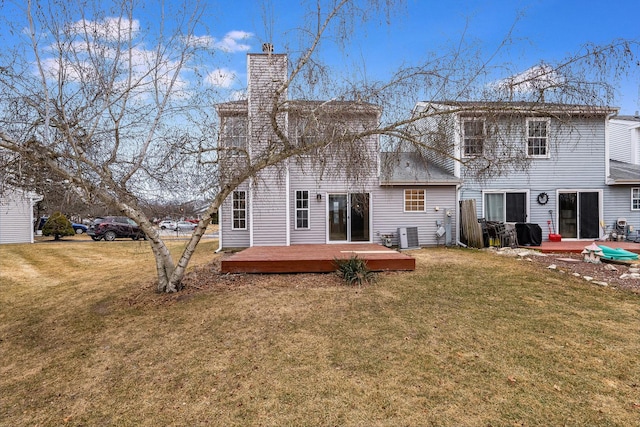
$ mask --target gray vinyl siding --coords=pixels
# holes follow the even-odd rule
[[[531,159],[528,170],[520,171],[513,171],[505,175],[496,177],[485,182],[477,183],[472,176],[464,173],[463,168],[465,187],[470,188],[498,189],[505,188],[537,188],[548,193],[556,188],[602,188],[606,181],[605,170],[606,161],[605,146],[605,134],[604,119],[580,119],[574,121],[572,125],[562,125],[556,120],[551,120],[550,131],[550,157],[545,159]],[[526,143],[524,132],[520,135],[514,135],[512,140],[516,143],[520,140],[524,150]]]
[[[438,148],[435,150],[424,149],[424,156],[434,164],[440,167],[451,174],[455,173],[455,166],[456,161],[450,157],[444,156],[440,153],[447,152],[453,152],[453,148],[456,141],[455,131],[456,133],[455,125],[456,121],[454,116],[435,116],[422,119],[415,123],[415,130],[419,133],[421,141],[425,146],[434,147]]]
[[[604,196],[604,203],[605,207],[603,219],[608,226],[613,225],[616,220],[620,218],[625,218],[628,224],[633,226],[635,230],[640,230],[640,210],[631,210],[631,188],[640,188],[640,184],[637,185],[622,185],[612,186],[608,188]]]
[[[220,234],[222,241],[222,246],[225,248],[242,248],[249,247],[250,243],[250,229],[251,225],[249,221],[249,217],[250,207],[252,202],[249,197],[248,185],[245,183],[238,187],[238,191],[247,191],[247,230],[236,230],[232,229],[232,195],[226,198],[219,210],[219,222],[221,230]]]
[[[399,186],[397,187],[378,187],[372,196],[374,217],[373,224],[374,243],[380,243],[380,235],[385,234],[394,234],[393,244],[397,246],[397,228],[402,227],[418,227],[419,245],[424,246],[433,246],[437,244],[436,235],[437,228],[436,221],[444,221],[447,209],[451,211],[452,225],[452,238],[454,243],[457,235],[456,200],[456,186],[417,186],[405,187]],[[404,212],[404,189],[424,189],[426,198],[425,212]],[[437,205],[439,211],[434,210]],[[440,243],[444,244],[444,238]]]
[[[623,162],[632,163],[634,159],[631,158],[631,131],[628,123],[612,120],[609,122],[610,142],[610,159]]]
[[[0,244],[19,243],[33,243],[33,210],[31,198],[19,191],[17,192],[10,192],[0,197]]]
[[[287,244],[287,237],[286,218],[287,214],[286,203],[286,180],[284,176],[285,171],[273,167],[263,171],[260,175],[260,179],[255,182],[252,193],[253,208],[251,212],[251,223],[253,227],[253,246],[283,246]]]
[[[516,171],[482,182],[475,181],[472,176],[465,176],[460,196],[461,200],[476,199],[477,216],[482,218],[484,210],[482,191],[499,191],[516,192],[529,190],[528,206],[529,210],[527,222],[539,224],[542,229],[545,240],[548,233],[548,220],[553,220],[553,225],[557,224],[557,192],[561,190],[598,191],[602,194],[600,209],[606,217],[615,214],[607,213],[617,209],[610,204],[614,197],[606,183],[606,174],[605,131],[604,118],[596,118],[590,119],[581,118],[574,119],[571,125],[562,125],[556,120],[551,120],[550,131],[550,157],[545,159],[531,159],[528,170]],[[544,206],[537,202],[538,194],[547,193],[549,200]],[[526,143],[522,135],[523,148]],[[514,141],[519,137],[515,136]]]
[[[370,193],[371,212],[375,215],[373,196],[378,186],[376,163],[377,157],[377,145],[372,137],[367,143],[369,150],[373,155],[369,160],[371,166],[369,175],[356,180],[348,179],[345,174],[328,165],[324,165],[324,172],[319,171],[311,158],[304,158],[292,159],[290,163],[290,204],[289,211],[290,219],[291,244],[321,244],[327,242],[327,226],[328,194]],[[296,229],[295,212],[296,191],[303,190],[309,191],[309,229]],[[322,199],[317,200],[318,193]]]

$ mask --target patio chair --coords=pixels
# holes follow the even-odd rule
[[[498,243],[500,247],[506,247],[508,246],[514,248],[518,246],[517,239],[517,235],[514,227],[509,224],[499,222],[494,224],[493,229]]]
[[[634,227],[630,225],[627,225],[626,230],[625,239],[628,241],[636,243],[640,243],[640,233],[638,230],[634,230]]]
[[[614,231],[614,227],[607,226],[604,220],[600,220],[600,226],[603,232],[603,237],[599,240],[606,241],[611,241],[616,240],[617,236]]]

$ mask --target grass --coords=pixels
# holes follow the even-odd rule
[[[639,295],[597,287],[553,271],[543,271],[530,264],[477,251],[436,249],[414,251],[418,265],[416,272],[380,274],[375,285],[357,288],[335,284],[334,275],[326,276],[326,284],[302,284],[309,276],[270,276],[264,281],[239,279],[232,283],[169,299],[152,292],[153,266],[150,250],[141,242],[67,242],[0,246],[0,425],[225,425],[381,425],[496,426],[509,425],[627,426],[640,424],[640,299]],[[197,266],[212,261],[217,242],[209,241],[200,246],[193,263]],[[178,251],[181,242],[172,242],[172,249]]]

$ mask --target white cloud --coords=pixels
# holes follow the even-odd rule
[[[227,88],[231,86],[235,80],[237,76],[234,72],[228,69],[224,68],[220,68],[210,72],[206,77],[206,81],[210,84],[218,87]]]
[[[214,47],[221,50],[225,52],[236,52],[247,51],[251,48],[250,45],[240,42],[252,38],[253,34],[248,32],[235,30],[227,33],[222,40],[218,41],[214,39]]]
[[[494,83],[495,87],[515,93],[529,93],[556,87],[564,84],[564,78],[552,67],[545,64],[541,64],[532,67],[522,72],[500,80]]]

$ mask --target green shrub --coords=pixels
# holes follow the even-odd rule
[[[375,277],[373,272],[368,269],[366,260],[361,259],[356,256],[353,256],[348,259],[335,259],[338,273],[348,285],[360,285],[372,283]]]
[[[45,236],[54,236],[54,239],[57,240],[64,236],[71,236],[75,234],[75,232],[70,221],[63,214],[59,212],[54,212],[45,223],[42,229],[42,234]]]

